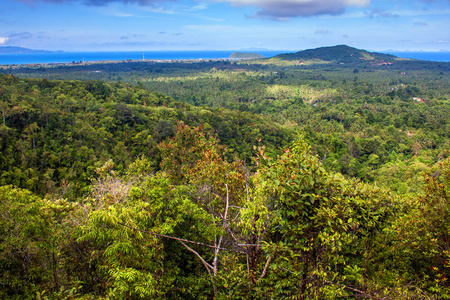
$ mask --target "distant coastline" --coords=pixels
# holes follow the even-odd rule
[[[228,59],[235,51],[228,51],[145,51],[101,52],[68,52],[46,53],[26,53],[4,54],[0,54],[0,65],[14,65],[37,64],[51,64],[60,63],[75,64],[92,62],[125,61],[140,61],[158,60],[162,61],[181,60],[200,60],[223,59]],[[258,51],[259,54],[265,57],[271,57],[287,51],[268,51]]]
[[[240,51],[146,51],[96,52],[55,52],[40,50],[31,50],[36,52],[6,53],[0,51],[0,65],[6,65],[55,64],[76,64],[92,62],[134,61],[143,60],[147,61],[196,60],[229,59],[232,54]],[[431,61],[450,62],[450,52],[385,52],[403,58],[417,59]],[[269,58],[289,51],[260,50],[253,52],[263,56]],[[0,47],[1,50],[7,47]]]
[[[450,62],[450,51],[446,52],[445,51],[435,52],[427,52],[419,51],[415,52],[405,51],[390,51],[388,52],[382,52],[384,53],[393,55],[401,58],[405,58],[423,60],[441,62]]]
[[[64,51],[56,51],[40,50],[36,50],[27,48],[11,46],[0,46],[0,54],[41,54],[45,53],[49,54],[54,53],[64,53]]]

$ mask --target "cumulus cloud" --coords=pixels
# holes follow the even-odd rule
[[[257,8],[258,12],[251,17],[258,17],[282,20],[294,17],[305,17],[321,15],[338,15],[343,13],[347,7],[352,6],[364,7],[370,4],[370,0],[215,0],[218,2],[227,2],[234,6],[249,6]]]
[[[5,43],[12,44],[19,43],[25,40],[28,40],[33,38],[33,34],[29,32],[21,32],[17,33],[12,33],[5,37],[0,37],[0,44],[7,44]]]
[[[236,7],[243,6],[249,6],[258,9],[257,13],[250,17],[259,18],[259,17],[266,18],[278,19],[280,20],[295,17],[304,17],[322,15],[338,15],[343,13],[347,7],[352,6],[364,7],[369,5],[371,0],[209,0],[216,2],[227,2],[231,5]],[[56,3],[81,3],[93,6],[104,6],[110,3],[135,3],[147,6],[156,6],[157,4],[178,0],[14,0],[27,3],[31,5],[39,2]],[[202,10],[208,7],[204,4],[200,4],[190,8],[194,10]]]

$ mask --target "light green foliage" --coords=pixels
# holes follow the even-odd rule
[[[9,186],[1,187],[0,193],[1,215],[0,223],[1,237],[1,261],[2,285],[1,289],[2,297],[5,297],[9,293],[22,293],[26,295],[31,292],[33,293],[33,283],[49,280],[40,265],[46,241],[46,237],[50,235],[50,228],[45,220],[45,216],[41,212],[40,207],[43,203],[41,199],[24,190],[16,189]]]
[[[149,174],[149,164],[145,158],[141,158],[131,165],[128,175],[123,178],[116,175],[112,169],[113,165],[107,163],[104,167],[100,168],[98,173],[104,177],[99,179],[93,191],[100,190],[104,192],[88,200],[92,209],[89,214],[89,221],[82,229],[84,234],[80,237],[79,242],[91,241],[96,244],[105,259],[103,266],[109,277],[110,287],[108,291],[109,296],[116,299],[131,298],[164,298],[173,286],[178,269],[165,260],[166,255],[164,242],[159,235],[172,235],[181,228],[191,226],[194,232],[201,230],[204,234],[209,232],[209,228],[204,226],[207,216],[202,216],[202,210],[187,197],[187,187],[176,187],[171,185],[168,176],[163,173]],[[186,220],[194,217],[194,221],[186,225]],[[118,186],[128,188],[119,188],[120,193],[114,192]],[[114,181],[114,185],[109,184]]]
[[[235,112],[217,109],[203,113],[203,109],[179,102],[163,94],[148,92],[140,86],[133,87],[122,83],[109,83],[101,81],[54,81],[31,79],[20,79],[0,74],[0,108],[2,115],[0,130],[0,167],[2,171],[0,178],[0,185],[13,184],[39,195],[51,194],[55,197],[63,197],[74,200],[88,194],[91,181],[95,176],[95,170],[111,158],[115,165],[116,171],[123,174],[131,162],[142,155],[148,158],[153,169],[157,169],[159,162],[162,158],[157,147],[158,143],[170,138],[175,134],[176,124],[181,121],[192,126],[210,123],[209,129],[216,128],[219,137],[243,158],[250,160],[251,148],[255,139],[267,136],[266,142],[273,150],[289,141],[292,136],[290,131],[269,122],[265,119],[247,112]],[[229,157],[235,155],[230,152]]]
[[[72,240],[70,230],[77,205],[69,203],[64,200],[43,200],[28,191],[8,186],[0,187],[0,249],[0,267],[2,275],[2,282],[0,290],[0,297],[6,298],[10,295],[22,295],[23,299],[27,298],[41,289],[49,290],[49,295],[54,291],[58,290],[69,279],[65,276],[63,262],[64,258],[59,250]]]
[[[119,198],[108,193],[98,200],[104,202],[98,207],[94,200],[93,206],[99,208],[89,213],[89,223],[83,228],[84,234],[79,241],[86,241],[91,240],[97,244],[105,246],[103,254],[106,258],[106,269],[111,281],[111,287],[108,292],[111,297],[117,298],[138,297],[142,298],[155,296],[157,280],[153,277],[153,273],[158,269],[162,254],[162,246],[155,236],[145,236],[141,233],[120,225],[119,223],[146,229],[154,226],[153,218],[154,212],[150,204],[145,201],[136,201],[143,192],[138,188],[132,188],[126,194]],[[161,186],[155,191],[149,191],[153,195],[152,199],[158,201],[164,193],[157,190],[165,188]]]
[[[450,259],[450,251],[449,240],[450,230],[449,226],[450,218],[450,200],[449,195],[450,179],[449,159],[442,162],[437,178],[424,175],[425,183],[424,191],[413,199],[406,199],[399,208],[401,211],[393,221],[391,226],[385,229],[385,243],[381,244],[377,249],[381,265],[377,272],[381,283],[395,279],[404,282],[412,281],[416,283],[415,288],[427,291],[441,299],[450,298],[450,285],[449,281],[450,271],[449,267]],[[387,265],[388,261],[392,261],[391,265]]]
[[[331,289],[335,297],[346,294],[337,291],[344,291],[336,284],[351,283],[360,283],[362,267],[364,253],[373,237],[381,227],[388,214],[389,197],[387,193],[375,187],[352,180],[346,180],[340,175],[327,172],[315,156],[311,154],[309,147],[301,135],[292,148],[285,150],[283,155],[272,161],[268,161],[258,169],[258,178],[266,188],[265,194],[270,198],[269,206],[273,210],[272,237],[265,250],[275,259],[270,267],[272,272],[268,277],[280,286],[279,295],[290,295],[299,294],[305,297],[318,298],[328,297]],[[289,280],[285,287],[280,284],[285,280]]]
[[[90,79],[86,81],[53,81],[0,75],[0,202],[0,298],[23,299],[320,299],[362,298],[383,299],[444,299],[449,297],[449,160],[449,89],[448,64],[396,61],[388,68],[353,61],[347,54],[348,65],[299,63],[298,59],[283,65],[273,61],[242,63],[220,61],[200,62],[103,64],[101,73],[85,72],[100,65],[61,68],[2,70],[28,76]],[[301,130],[303,134],[287,149],[294,132]],[[119,77],[136,86],[115,82]]]
[[[439,179],[428,178],[426,193],[414,202],[399,201],[383,189],[326,170],[301,135],[282,155],[273,159],[267,156],[263,147],[258,147],[255,159],[257,173],[249,173],[238,158],[231,163],[224,159],[225,148],[220,146],[213,137],[206,137],[201,129],[180,125],[178,135],[159,147],[184,160],[177,165],[163,164],[169,173],[152,171],[150,161],[144,157],[137,159],[123,175],[118,174],[111,159],[96,170],[97,177],[90,189],[90,196],[80,204],[71,204],[64,200],[42,200],[25,191],[7,187],[2,188],[2,204],[11,215],[2,214],[2,241],[9,241],[34,256],[35,264],[27,264],[27,270],[39,273],[33,285],[13,272],[13,263],[2,266],[11,282],[9,293],[31,295],[53,299],[79,295],[117,299],[207,299],[211,297],[218,299],[252,298],[257,299],[335,299],[352,296],[400,299],[420,295],[439,295],[442,299],[448,292],[447,274],[449,257],[446,242],[447,229],[448,162],[443,162]],[[14,222],[21,225],[20,233],[33,232],[14,240],[7,216],[17,216]],[[19,273],[20,259],[11,248],[2,255],[3,261],[16,261]],[[197,136],[196,143],[180,147],[185,141],[182,136]],[[184,169],[184,177],[179,178],[170,174],[172,167]],[[25,223],[19,217],[25,212],[30,219]],[[405,282],[416,282],[414,286],[407,287]],[[9,244],[2,242],[3,250]]]

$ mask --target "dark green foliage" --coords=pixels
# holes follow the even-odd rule
[[[354,48],[344,45],[337,45],[339,46],[316,48],[318,49],[312,49],[301,51],[291,54],[283,54],[273,57],[274,60],[311,60],[318,59],[331,62],[338,63],[348,63],[361,64],[361,61],[369,60],[373,63],[386,62],[394,61],[396,57],[392,55],[377,53],[372,53],[362,50]]]
[[[249,173],[241,161],[228,162],[222,158],[227,150],[199,127],[192,129],[180,123],[175,136],[159,145],[168,159],[161,164],[163,171],[153,173],[151,161],[142,156],[129,165],[127,171],[120,175],[111,159],[95,170],[96,178],[91,185],[89,196],[70,203],[64,200],[43,200],[27,191],[6,186],[0,189],[1,211],[0,228],[2,253],[0,257],[3,275],[1,296],[6,299],[44,297],[57,300],[63,297],[125,299],[239,299],[285,299],[289,298],[318,299],[337,299],[350,296],[359,297],[402,299],[410,297],[439,299],[448,295],[448,208],[448,160],[442,164],[442,175],[437,179],[427,178],[425,193],[412,202],[398,199],[389,192],[372,185],[346,179],[340,174],[327,171],[302,137],[275,159],[268,158],[263,147],[256,148],[255,173]],[[185,177],[179,177],[176,170],[181,171]]]
[[[292,132],[270,123],[265,119],[246,112],[234,112],[221,109],[200,109],[178,102],[160,93],[151,93],[138,87],[133,88],[126,84],[97,81],[53,81],[30,79],[21,79],[11,76],[0,75],[2,112],[5,123],[0,125],[1,148],[0,163],[1,174],[0,185],[13,184],[41,195],[49,193],[59,195],[73,199],[85,193],[96,168],[112,157],[119,170],[125,170],[132,160],[142,154],[150,157],[155,167],[160,159],[157,143],[174,136],[177,121],[182,121],[190,125],[208,124],[210,130],[217,129],[217,135],[226,145],[230,145],[237,154],[250,160],[252,146],[257,139],[263,139],[274,151],[291,139]]]
[[[258,59],[265,58],[265,57],[257,53],[253,53],[239,52],[235,52],[230,55],[230,58],[237,59]]]
[[[0,189],[0,248],[0,268],[2,275],[0,290],[0,298],[5,299],[34,299],[34,295],[45,290],[50,291],[64,291],[63,285],[69,285],[70,293],[75,293],[82,279],[73,277],[66,273],[64,261],[66,256],[60,252],[74,241],[70,228],[74,225],[71,221],[77,217],[75,211],[75,205],[71,204],[64,200],[49,201],[41,199],[28,191],[3,185]]]
[[[192,107],[171,119],[166,117],[159,119],[159,130],[147,131],[154,143],[160,140],[159,134],[171,136],[171,127],[164,121],[170,121],[175,126],[177,119],[194,126],[202,124],[215,129],[221,141],[248,161],[254,140],[250,141],[249,135],[263,138],[263,142],[273,152],[272,145],[280,145],[283,138],[265,125],[259,129],[246,122],[250,113],[265,116],[263,124],[278,123],[287,127],[304,131],[314,153],[319,155],[327,168],[353,177],[372,182],[380,182],[395,190],[412,193],[421,190],[422,182],[414,179],[415,172],[435,172],[439,159],[448,157],[450,150],[448,142],[450,78],[448,74],[448,63],[401,60],[395,60],[392,65],[371,65],[372,60],[361,60],[361,51],[366,55],[383,58],[389,58],[343,46],[308,51],[311,55],[323,58],[325,54],[337,58],[342,56],[354,58],[369,65],[361,66],[346,64],[290,64],[282,66],[283,62],[266,60],[240,63],[233,62],[226,64],[222,61],[155,63],[143,62],[48,68],[46,76],[53,78],[69,78],[90,79],[92,74],[108,80],[116,80],[119,75],[132,84],[138,84],[136,89],[143,93],[143,87],[166,94],[179,101],[203,108],[198,110]],[[143,119],[122,107],[121,114],[114,115],[125,124],[143,124]],[[118,102],[141,104],[149,103],[143,95],[133,98],[129,94]],[[218,123],[217,117],[224,114],[221,108],[232,109],[236,115]],[[22,76],[39,76],[33,69],[13,70]],[[159,100],[152,105],[170,106],[168,98],[155,93]],[[190,107],[174,102],[178,110]],[[101,68],[101,73],[85,72]],[[194,111],[200,114],[203,118],[196,118]],[[30,131],[29,140],[34,140]],[[37,83],[45,86],[49,82]]]
[[[447,64],[394,60],[392,65],[372,65],[369,55],[389,62],[391,58],[338,45],[332,52],[325,48],[302,54],[326,56],[337,63],[301,64],[295,62],[262,60],[242,63],[217,61],[166,63],[131,63],[11,70],[23,77],[43,76],[69,80],[27,79],[0,74],[0,271],[0,299],[216,299],[444,299],[450,297],[449,270],[449,110],[450,81]],[[303,132],[295,142],[290,142],[295,131]],[[120,77],[129,83],[115,82]]]

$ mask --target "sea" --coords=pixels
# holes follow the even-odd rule
[[[0,65],[36,64],[61,63],[91,62],[100,61],[115,61],[138,60],[146,59],[147,60],[191,60],[202,59],[206,60],[215,59],[228,59],[233,52],[246,52],[257,53],[269,58],[282,53],[286,53],[288,51],[267,51],[262,51],[144,51],[137,51],[103,52],[58,52],[54,53],[22,54],[0,54]]]
[[[246,52],[257,53],[268,58],[280,54],[290,52],[281,50],[277,51],[260,50],[262,51],[143,51],[97,52],[62,52],[50,53],[28,54],[0,54],[0,65],[38,64],[59,63],[93,62],[98,61],[115,61],[138,60],[146,59],[147,60],[190,60],[203,59],[207,60],[214,59],[227,59],[234,52]],[[439,52],[385,52],[402,58],[407,58],[434,61],[450,62],[450,52]]]
[[[401,58],[407,58],[414,59],[431,61],[450,62],[450,52],[443,51],[435,52],[411,52],[407,51],[409,52],[386,52],[386,54],[389,54],[394,55]]]

